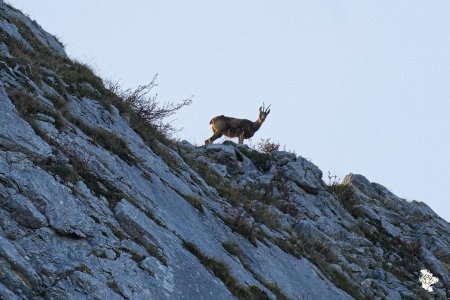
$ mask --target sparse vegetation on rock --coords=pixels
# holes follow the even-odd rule
[[[191,102],[187,99],[178,103],[160,103],[153,94],[156,80],[135,90],[124,90],[117,85],[104,83],[87,65],[68,59],[60,42],[19,11],[0,1],[0,259],[1,268],[0,299],[10,299],[148,299],[228,299],[232,297],[248,299],[447,299],[450,294],[450,225],[423,203],[401,199],[382,186],[371,182],[361,175],[350,174],[341,181],[330,175],[328,184],[322,179],[322,171],[309,160],[290,152],[280,150],[278,144],[264,139],[257,150],[229,142],[200,147],[170,139],[173,129],[166,119]],[[433,291],[422,289],[419,280],[419,271],[426,268],[440,281],[433,284]]]

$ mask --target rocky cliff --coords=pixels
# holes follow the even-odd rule
[[[308,160],[288,152],[276,151],[269,154],[231,143],[201,147],[165,140],[149,125],[130,115],[121,98],[105,88],[102,81],[85,66],[69,59],[59,41],[19,11],[0,0],[0,299],[359,299],[448,299],[450,295],[450,225],[423,203],[401,199],[381,185],[370,182],[361,175],[350,174],[340,183],[324,184],[321,170]],[[427,268],[439,279],[432,293],[425,292],[419,285],[419,270]]]

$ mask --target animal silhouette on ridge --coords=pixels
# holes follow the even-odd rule
[[[270,112],[270,105],[266,108],[264,108],[264,103],[259,109],[259,115],[258,119],[254,122],[247,119],[241,119],[237,118],[229,117],[222,115],[214,117],[210,122],[213,134],[209,139],[205,140],[205,145],[212,144],[214,140],[218,139],[224,135],[230,138],[238,137],[239,141],[238,144],[243,144],[244,139],[248,139],[252,137],[259,129],[267,117]]]

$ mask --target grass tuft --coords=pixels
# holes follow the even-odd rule
[[[229,266],[222,262],[217,259],[209,257],[202,252],[194,243],[183,240],[183,247],[197,257],[202,264],[224,283],[233,295],[240,299],[246,299],[244,300],[253,299],[262,299],[260,300],[270,299],[266,293],[255,286],[245,287],[238,283],[236,279],[232,275]]]
[[[135,165],[139,163],[140,160],[132,153],[124,139],[102,128],[91,127],[87,125],[80,119],[73,116],[66,112],[65,116],[71,123],[77,127],[93,140],[93,142],[101,146],[107,150],[110,151],[118,156],[124,161],[131,165]]]
[[[8,96],[12,102],[15,106],[20,116],[26,121],[33,127],[35,122],[35,117],[38,113],[47,115],[53,118],[55,127],[60,131],[65,129],[66,125],[64,121],[61,113],[48,106],[44,104],[40,101],[33,95],[24,89],[13,88],[15,89],[7,89]]]
[[[232,255],[238,258],[241,263],[245,269],[251,273],[256,280],[257,280],[270,291],[275,294],[278,300],[287,300],[289,299],[282,291],[277,284],[272,283],[266,280],[260,275],[253,270],[250,264],[245,257],[244,253],[236,242],[230,241],[226,241],[221,243],[225,250]]]
[[[204,214],[203,201],[201,198],[195,195],[184,195],[183,198],[188,202],[201,213]]]

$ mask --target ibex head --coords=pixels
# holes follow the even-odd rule
[[[265,121],[266,118],[270,112],[270,109],[269,109],[271,105],[270,105],[266,108],[264,108],[264,104],[263,102],[263,107],[262,105],[259,109],[259,119],[261,122],[261,123]]]

